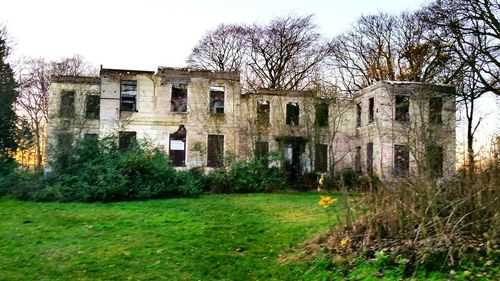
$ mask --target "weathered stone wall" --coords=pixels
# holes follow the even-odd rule
[[[351,100],[340,100],[333,97],[319,98],[310,92],[298,92],[260,91],[262,92],[243,95],[242,100],[240,124],[241,144],[241,154],[246,157],[251,157],[254,153],[256,142],[268,142],[270,151],[282,151],[283,141],[301,138],[304,142],[304,150],[301,156],[301,164],[303,173],[314,171],[315,157],[315,144],[328,145],[328,166],[340,170],[346,168],[350,162],[348,153],[353,131],[348,126],[351,118]],[[316,106],[320,103],[328,103],[328,125],[323,127],[315,124]],[[296,103],[299,107],[299,120],[298,125],[286,124],[286,107],[288,103]],[[265,102],[269,104],[269,125],[260,125],[258,121],[257,108],[259,102]]]
[[[48,117],[47,132],[47,143],[46,148],[49,161],[50,162],[50,157],[56,148],[59,137],[63,134],[69,134],[74,139],[82,137],[86,134],[99,134],[99,119],[89,119],[85,117],[86,95],[98,95],[100,90],[99,81],[99,77],[55,77],[49,91]],[[69,91],[74,92],[74,110],[75,114],[74,118],[64,118],[60,116],[61,106],[61,97],[63,93]]]
[[[356,146],[361,148],[360,158],[361,170],[367,172],[367,143],[373,143],[373,172],[385,181],[394,178],[394,145],[407,145],[410,149],[410,172],[417,173],[425,161],[423,152],[429,141],[442,146],[444,156],[443,175],[452,175],[455,170],[455,101],[452,87],[405,82],[380,82],[360,91],[351,99],[340,99],[333,96],[319,97],[312,92],[263,90],[257,93],[242,94],[238,72],[214,72],[160,67],[157,72],[145,71],[102,69],[100,78],[64,77],[55,78],[50,92],[48,137],[49,147],[53,147],[60,133],[70,133],[79,138],[86,133],[105,135],[117,135],[121,132],[136,132],[138,139],[149,139],[157,146],[169,153],[170,137],[182,126],[186,131],[185,168],[203,167],[207,166],[207,151],[208,135],[224,135],[224,156],[231,154],[241,158],[255,156],[256,142],[267,142],[271,151],[285,152],[287,143],[299,144],[301,173],[315,171],[315,145],[327,145],[328,167],[339,171],[355,168]],[[137,80],[136,111],[120,111],[121,85],[122,80]],[[75,118],[60,118],[60,96],[65,91],[75,91]],[[98,120],[85,119],[85,96],[90,93],[100,93],[100,114]],[[182,85],[187,91],[187,109],[183,112],[172,112],[172,87]],[[429,97],[443,97],[442,124],[430,124],[429,119]],[[407,96],[409,100],[409,122],[395,121],[395,100],[398,95]],[[214,114],[210,108],[210,87],[224,90],[224,114]],[[319,103],[328,103],[328,125],[320,127],[316,123],[316,110]],[[287,103],[295,103],[299,109],[298,124],[286,124]],[[262,101],[269,105],[269,124],[263,125],[258,123],[257,108]],[[374,99],[373,122],[368,121],[370,97]],[[361,105],[361,125],[356,127],[357,104]],[[271,165],[281,165],[277,162]]]
[[[238,73],[227,73],[207,72],[160,68],[157,75],[150,72],[132,72],[113,70],[102,70],[101,117],[101,134],[115,134],[121,131],[136,131],[138,140],[144,138],[152,140],[154,144],[169,152],[169,136],[177,131],[180,125],[184,125],[187,132],[186,137],[186,168],[206,166],[207,139],[209,134],[224,135],[224,149],[226,153],[238,154],[238,140],[237,127],[240,86],[236,77],[240,78]],[[120,80],[137,80],[137,111],[120,111]],[[187,112],[171,112],[172,85],[179,83],[187,85]],[[224,114],[210,114],[209,99],[209,92],[210,86],[224,87]]]
[[[443,147],[444,151],[443,175],[448,176],[455,172],[455,101],[452,87],[406,82],[380,82],[357,93],[354,99],[355,104],[361,104],[362,110],[362,117],[361,126],[356,129],[354,147],[361,147],[361,161],[364,171],[366,171],[367,156],[366,151],[367,143],[373,142],[373,172],[383,179],[388,180],[394,178],[394,145],[407,145],[410,150],[410,173],[420,173],[427,160],[426,149],[427,144],[431,142]],[[443,97],[442,124],[430,124],[429,119],[429,97]],[[401,122],[395,120],[396,103],[395,99],[397,95],[409,97],[409,121]],[[374,122],[368,123],[369,99],[374,97]]]

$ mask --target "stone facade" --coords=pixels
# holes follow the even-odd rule
[[[421,173],[434,168],[436,175],[449,176],[455,172],[455,115],[456,111],[455,104],[454,88],[449,86],[442,86],[411,82],[380,82],[358,92],[354,97],[354,109],[356,116],[356,128],[354,134],[352,151],[355,159],[358,158],[358,169],[365,171],[371,171],[383,179],[389,180],[398,174],[409,172],[413,174]]]
[[[257,93],[241,93],[239,72],[217,72],[198,70],[160,67],[156,72],[131,70],[102,69],[99,77],[54,77],[49,98],[49,108],[48,147],[57,147],[63,138],[70,142],[79,137],[115,135],[119,137],[119,146],[126,147],[133,138],[150,140],[170,155],[174,165],[180,168],[211,167],[222,166],[224,158],[231,154],[241,158],[259,156],[275,150],[282,157],[269,165],[282,166],[293,174],[351,169],[377,174],[383,179],[390,180],[396,175],[419,171],[424,167],[434,166],[423,160],[422,151],[432,151],[440,155],[441,166],[436,164],[442,175],[453,174],[455,165],[455,104],[452,87],[405,82],[380,82],[360,91],[352,99],[338,99],[335,95],[317,94],[311,92],[262,90]]]
[[[64,146],[64,144],[70,144],[78,137],[82,137],[87,134],[96,135],[100,134],[100,128],[99,111],[93,111],[97,114],[87,116],[86,104],[91,98],[100,99],[100,81],[99,77],[53,77],[50,91],[48,107],[47,146],[48,153],[47,154],[49,163],[53,156],[52,153],[59,147]],[[47,170],[51,171],[48,165]]]
[[[349,149],[352,133],[350,126],[352,101],[338,98],[333,95],[319,96],[312,92],[280,91],[263,90],[257,93],[246,94],[242,96],[240,124],[241,148],[241,154],[247,157],[254,155],[257,146],[262,145],[267,146],[269,151],[278,151],[283,153],[282,158],[299,173],[311,171],[325,172],[334,167],[338,170],[343,169],[341,164],[345,164]]]

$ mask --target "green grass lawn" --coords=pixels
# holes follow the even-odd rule
[[[42,203],[24,202],[0,198],[0,280],[300,280],[312,269],[298,262],[279,263],[279,255],[316,234],[325,232],[328,227],[324,211],[318,205],[319,195],[314,193],[299,194],[204,195],[198,198],[131,202],[86,204],[80,203]]]

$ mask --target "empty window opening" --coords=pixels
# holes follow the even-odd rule
[[[440,146],[435,145],[431,144],[433,145],[428,145],[427,150],[427,158],[429,174],[430,174],[431,178],[435,178],[440,177],[443,175],[443,148]]]
[[[58,152],[56,158],[57,156],[57,161],[59,166],[64,167],[68,167],[69,163],[69,153],[72,147],[73,139],[73,135],[70,133],[58,133],[57,136],[57,148]]]
[[[373,123],[374,121],[374,98],[372,97],[373,98],[369,98],[369,110],[368,119],[368,123]]]
[[[130,148],[132,144],[136,141],[136,132],[119,132],[119,149],[121,150],[125,150]]]
[[[169,146],[169,156],[172,162],[175,167],[180,167],[185,166],[186,154],[186,130],[184,125],[180,125],[177,131],[170,135]]]
[[[122,80],[121,83],[121,99],[120,110],[123,111],[137,111],[137,81],[135,80]]]
[[[224,154],[224,135],[208,135],[207,158],[207,166],[210,167],[221,167],[223,166]]]
[[[395,145],[394,148],[394,170],[393,168],[394,173],[399,174],[404,174],[409,172],[409,149],[407,145]]]
[[[185,84],[174,84],[173,86],[172,84],[171,99],[171,112],[187,112],[187,85]]]
[[[90,133],[85,133],[84,135],[84,139],[87,140],[91,140],[93,141],[98,140],[98,134]]]
[[[362,112],[361,103],[357,103],[359,104],[356,104],[356,127],[360,127],[361,125],[361,118]]]
[[[62,93],[61,97],[60,112],[60,117],[65,118],[74,118],[75,116],[75,105],[74,107],[75,92],[73,91],[67,91]]]
[[[224,114],[224,107],[225,89],[222,85],[222,87],[211,86],[210,89],[210,112],[213,114]]]
[[[59,151],[64,152],[68,152],[71,148],[73,141],[73,135],[70,133],[58,133],[57,136],[57,146]]]
[[[67,120],[67,119],[65,120],[60,120],[63,121],[59,124],[61,124],[61,129],[63,130],[67,130],[71,129],[72,125],[72,124],[71,120]]]
[[[100,101],[100,97],[97,95],[87,95],[86,98],[86,113],[85,115],[87,119],[99,119]]]
[[[327,103],[321,103],[316,105],[316,109],[315,122],[318,127],[328,127],[329,107]]]
[[[298,103],[293,102],[286,104],[286,124],[295,126],[299,125],[299,107]]]
[[[270,105],[269,101],[263,100],[259,100],[257,103],[257,123],[261,125],[269,125],[270,119]]]
[[[395,120],[397,121],[406,122],[410,120],[409,111],[409,97],[407,96],[396,95],[395,102]]]
[[[262,162],[265,167],[268,167],[268,156],[267,158],[269,151],[269,143],[267,142],[257,141],[255,144],[255,157]]]
[[[429,100],[429,119],[430,123],[437,124],[441,124],[442,122],[442,113],[443,101],[442,97],[431,97]]]
[[[361,158],[361,147],[356,147],[355,150],[355,157],[354,161],[355,167],[354,166],[355,172],[361,173],[360,172],[362,171]]]
[[[328,145],[324,144],[316,144],[315,147],[315,171],[320,172],[326,172],[328,169]]]
[[[366,159],[367,173],[372,174],[373,172],[373,143],[369,142],[371,143],[367,143],[367,157]]]

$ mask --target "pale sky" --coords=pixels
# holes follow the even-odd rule
[[[186,58],[198,40],[209,30],[221,23],[243,23],[266,22],[275,16],[315,14],[315,21],[323,35],[330,38],[343,31],[362,14],[375,13],[379,11],[392,12],[416,9],[425,1],[421,0],[364,0],[358,1],[341,0],[248,0],[244,1],[234,0],[189,0],[161,1],[157,0],[135,1],[124,0],[120,1],[93,0],[81,1],[41,1],[11,0],[1,4],[0,15],[0,23],[6,24],[9,32],[16,43],[14,56],[40,56],[51,59],[80,54],[96,65],[111,68],[154,70],[159,66],[184,66]]]
[[[428,1],[422,0],[242,0],[187,0],[165,1],[156,0],[134,1],[127,0],[117,1],[96,0],[72,1],[50,1],[9,0],[1,4],[0,15],[0,24],[6,25],[9,33],[15,42],[13,58],[28,57],[43,57],[49,60],[80,54],[97,67],[149,70],[156,70],[158,66],[182,67],[193,46],[206,32],[221,23],[237,23],[250,24],[256,22],[265,23],[275,16],[315,14],[314,19],[324,37],[330,38],[342,32],[361,15],[382,12],[393,13],[416,9]],[[487,94],[480,102],[482,113],[486,117],[479,131],[478,147],[487,144],[493,134],[500,134],[500,99]],[[463,140],[463,127],[458,127],[457,132],[457,139],[459,146]]]

